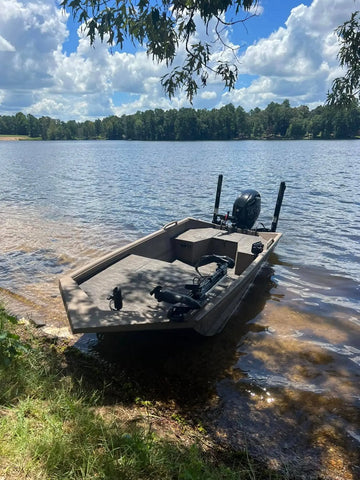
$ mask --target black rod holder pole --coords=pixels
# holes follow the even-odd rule
[[[217,219],[219,208],[221,192],[222,186],[223,176],[221,173],[218,177],[218,181],[216,195],[215,201],[213,218],[212,223],[217,223]]]
[[[283,180],[280,184],[277,200],[274,212],[274,214],[271,227],[271,232],[276,232],[278,220],[279,220],[280,209],[281,209],[283,198],[286,187],[286,185],[284,181]]]

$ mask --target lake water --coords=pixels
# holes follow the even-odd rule
[[[189,216],[211,220],[218,173],[225,175],[220,208],[224,213],[232,208],[233,201],[242,189],[254,188],[262,194],[261,222],[270,226],[280,180],[285,180],[287,185],[278,228],[284,235],[275,253],[249,293],[247,301],[220,335],[210,339],[182,335],[171,339],[158,336],[150,341],[134,336],[121,337],[116,359],[118,366],[150,380],[151,385],[163,384],[162,393],[150,394],[175,399],[181,409],[191,400],[195,407],[208,409],[209,431],[237,448],[245,446],[274,464],[280,461],[310,476],[310,472],[326,472],[327,478],[360,478],[359,448],[360,444],[360,143],[356,141],[267,141],[174,143],[168,142],[12,142],[0,141],[0,294],[9,308],[24,316],[29,315],[60,326],[66,321],[56,282],[60,275],[118,246],[159,228],[167,222]],[[95,344],[94,349],[101,353],[101,344]],[[86,335],[79,343],[89,341]]]

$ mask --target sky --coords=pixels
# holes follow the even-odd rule
[[[166,66],[152,61],[143,48],[127,44],[122,52],[96,40],[95,47],[90,46],[86,33],[73,19],[69,13],[60,8],[58,0],[0,0],[0,115],[13,115],[20,112],[38,117],[47,116],[65,121],[72,120],[81,121],[159,108],[163,109],[192,107],[184,92],[180,92],[170,101],[164,93],[159,79],[167,72]],[[360,10],[360,0],[260,0],[253,16],[244,23],[240,23],[224,34],[227,44],[237,47],[239,76],[235,89],[229,92],[218,79],[210,76],[207,86],[199,91],[193,102],[193,108],[213,109],[231,103],[248,111],[256,107],[263,109],[271,102],[290,101],[291,106],[306,105],[311,109],[324,103],[333,79],[342,74],[337,61],[339,46],[334,29],[350,17],[351,11]],[[230,50],[223,51],[221,44],[214,44],[214,58],[226,58]],[[182,63],[184,48],[180,47],[176,63]],[[199,27],[199,38],[203,38],[204,28]]]

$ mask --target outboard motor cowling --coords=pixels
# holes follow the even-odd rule
[[[232,216],[232,220],[236,227],[243,229],[251,229],[256,221],[260,213],[261,207],[261,198],[259,192],[251,189],[243,191],[240,195],[235,201],[233,207]]]

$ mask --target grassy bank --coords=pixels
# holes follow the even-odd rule
[[[0,478],[8,480],[16,479],[117,479],[274,479],[283,478],[249,459],[246,453],[227,452],[213,444],[199,428],[191,427],[171,410],[166,413],[157,411],[153,405],[136,397],[136,389],[124,381],[123,392],[114,393],[110,380],[97,361],[83,357],[77,350],[40,335],[31,326],[19,325],[0,308]],[[86,382],[81,372],[88,372]],[[87,378],[93,378],[94,382],[89,382]]]

